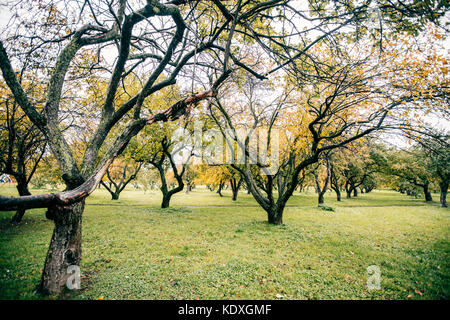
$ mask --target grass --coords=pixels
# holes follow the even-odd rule
[[[273,226],[266,223],[266,215],[249,195],[241,192],[237,203],[232,203],[230,192],[226,191],[224,198],[199,187],[188,195],[181,193],[174,196],[171,209],[159,209],[160,194],[156,191],[148,192],[126,190],[118,201],[111,201],[105,190],[98,190],[88,199],[83,222],[82,290],[53,298],[76,299],[212,299],[274,299],[279,295],[286,299],[450,299],[449,226],[450,211],[440,207],[390,191],[377,191],[337,203],[333,194],[327,193],[324,204],[335,211],[318,209],[316,195],[312,192],[297,194],[289,202],[284,215],[284,226]],[[39,280],[52,230],[52,222],[45,219],[44,210],[36,209],[26,213],[23,223],[16,227],[8,224],[13,212],[0,212],[0,299],[42,299],[33,291]],[[371,265],[378,265],[381,271],[381,290],[368,290],[366,283],[368,278],[367,267]],[[14,188],[1,187],[0,194],[15,194]]]

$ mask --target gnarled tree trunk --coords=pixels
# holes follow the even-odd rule
[[[82,216],[84,209],[84,199],[80,202],[66,206],[58,206],[50,208],[47,212],[47,218],[53,220],[55,225],[44,267],[40,284],[37,291],[45,295],[51,295],[60,293],[64,288],[68,279],[72,275],[67,272],[68,267],[72,265],[80,266],[81,257],[81,241],[82,235],[81,230],[82,220]]]

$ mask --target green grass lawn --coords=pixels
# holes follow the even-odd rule
[[[196,189],[188,195],[183,192],[173,197],[173,207],[163,210],[158,208],[161,197],[158,191],[144,192],[130,189],[123,192],[119,201],[111,201],[108,193],[100,189],[88,198],[83,223],[82,291],[68,292],[61,298],[72,299],[210,299],[274,299],[278,296],[285,299],[450,299],[450,265],[448,255],[450,251],[450,210],[439,207],[437,202],[431,204],[391,191],[376,191],[337,203],[334,194],[327,193],[325,204],[334,208],[335,212],[318,210],[314,192],[295,194],[286,207],[283,226],[271,226],[265,222],[266,216],[250,195],[241,192],[237,203],[232,203],[228,190],[223,198],[202,188]],[[32,292],[38,283],[52,231],[52,221],[46,220],[43,208],[28,211],[21,225],[13,226],[8,224],[13,212],[0,212],[0,299],[35,299],[42,298]],[[366,284],[368,276],[366,269],[369,265],[378,265],[381,271],[381,289],[368,291]],[[12,187],[1,187],[0,194],[7,195],[16,194]]]

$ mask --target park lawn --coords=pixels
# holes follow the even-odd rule
[[[119,200],[113,202],[104,190],[97,190],[88,199],[83,221],[82,291],[69,291],[57,298],[74,299],[208,299],[361,299],[450,299],[450,220],[450,210],[439,207],[437,203],[425,204],[422,199],[414,199],[392,191],[376,191],[337,203],[333,193],[328,193],[324,201],[336,211],[319,210],[316,205],[316,196],[313,192],[295,193],[285,211],[283,226],[271,226],[265,222],[266,216],[249,194],[241,192],[237,203],[232,203],[228,190],[223,198],[203,188],[197,188],[188,195],[183,192],[173,198],[173,207],[165,210],[157,208],[161,198],[158,191],[136,191],[131,188],[123,192]],[[52,230],[52,222],[45,219],[44,209],[35,209],[27,212],[21,225],[15,227],[8,224],[13,212],[0,212],[0,299],[41,299],[33,291],[39,280]],[[381,273],[381,289],[368,291],[366,284],[369,265],[379,266]],[[0,194],[7,195],[15,194],[13,188],[1,187]],[[31,190],[35,193],[44,190]]]

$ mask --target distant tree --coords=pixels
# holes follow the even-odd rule
[[[385,174],[395,176],[408,183],[421,188],[425,197],[425,201],[432,201],[432,196],[430,190],[430,185],[432,181],[432,173],[429,169],[429,160],[424,152],[418,148],[411,148],[408,150],[389,150],[385,152],[378,152],[373,155],[373,158],[376,164],[377,168]]]
[[[129,160],[128,161],[122,157],[116,158],[112,165],[108,169],[106,172],[106,177],[107,181],[102,180],[101,183],[110,194],[111,194],[112,200],[118,200],[121,193],[131,181],[135,180],[142,166],[143,162],[140,162]]]
[[[330,181],[331,173],[331,165],[328,159],[326,154],[325,159],[321,161],[319,161],[317,165],[312,170],[312,174],[313,174],[316,187],[316,190],[318,194],[318,204],[319,206],[323,205],[324,201],[324,196],[327,192]],[[321,182],[322,179],[322,184]]]
[[[192,150],[192,146],[186,145],[181,141],[181,144],[178,144],[180,141],[173,137],[173,133],[176,128],[177,123],[166,123],[159,127],[154,127],[150,129],[145,129],[142,134],[133,139],[131,143],[137,147],[132,150],[132,159],[152,165],[158,171],[160,182],[160,189],[163,195],[161,207],[166,208],[170,206],[170,201],[173,195],[183,190],[185,184],[183,178],[186,172],[186,168],[187,164],[193,155]],[[186,159],[182,159],[182,165],[177,165],[177,156],[180,151],[188,152]],[[172,173],[174,182],[173,186],[169,183],[167,175],[170,169]]]

